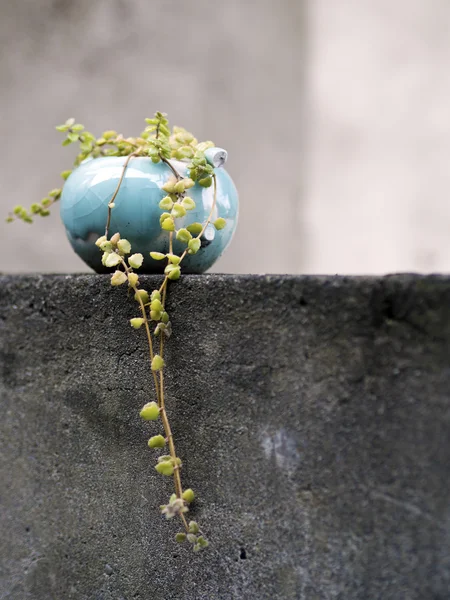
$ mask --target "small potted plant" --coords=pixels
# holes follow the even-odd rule
[[[148,343],[150,370],[154,385],[154,397],[139,410],[143,420],[161,422],[161,432],[148,439],[148,447],[162,451],[154,467],[159,474],[174,478],[174,493],[160,511],[168,518],[179,517],[183,528],[175,537],[178,542],[189,541],[194,551],[198,551],[209,544],[197,523],[186,518],[189,506],[195,499],[194,490],[183,487],[181,476],[182,462],[177,453],[166,407],[164,379],[165,368],[164,349],[172,331],[170,316],[165,308],[169,282],[179,279],[182,273],[202,273],[214,263],[230,242],[237,224],[238,196],[231,178],[223,168],[228,154],[209,141],[199,143],[191,133],[180,127],[169,128],[167,115],[158,111],[153,118],[146,119],[147,126],[138,137],[125,137],[112,130],[96,137],[72,118],[56,128],[65,134],[63,146],[78,143],[80,150],[73,169],[61,173],[65,185],[50,191],[41,202],[32,204],[30,210],[18,205],[8,217],[9,222],[19,219],[31,224],[35,216],[47,216],[55,203],[60,202],[62,220],[72,247],[85,262],[99,273],[113,270],[110,281],[112,286],[127,286],[136,304],[137,314],[130,321],[131,328],[144,332]],[[139,278],[139,273],[162,273],[161,284],[157,289],[146,290]]]

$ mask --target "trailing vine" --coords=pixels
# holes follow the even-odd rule
[[[192,488],[183,488],[181,477],[182,462],[177,454],[173,435],[166,408],[164,371],[166,366],[164,356],[166,342],[171,336],[172,328],[169,314],[165,306],[169,281],[180,279],[183,260],[188,255],[196,254],[200,248],[202,235],[211,222],[216,207],[217,183],[214,166],[208,162],[205,152],[215,145],[210,141],[200,143],[191,133],[180,127],[170,129],[166,113],[156,112],[153,118],[146,119],[146,127],[140,136],[125,138],[114,130],[106,131],[98,139],[72,118],[55,129],[66,134],[62,146],[79,143],[79,151],[74,164],[74,169],[87,159],[109,156],[126,157],[117,186],[109,201],[104,235],[98,238],[95,243],[102,253],[102,264],[106,267],[115,269],[110,280],[112,286],[128,285],[128,289],[132,290],[139,313],[129,321],[132,328],[144,331],[148,344],[149,362],[154,384],[155,399],[144,405],[139,414],[144,421],[161,421],[163,433],[153,435],[148,441],[148,446],[153,449],[167,448],[169,453],[159,455],[155,467],[159,474],[173,478],[174,492],[167,503],[159,508],[167,519],[179,516],[183,530],[176,534],[176,542],[190,541],[195,552],[208,546],[208,542],[196,521],[188,521],[185,515],[195,498]],[[161,188],[167,195],[158,203],[161,210],[160,227],[169,237],[169,252],[165,254],[158,252],[150,252],[150,256],[156,261],[165,261],[164,277],[160,287],[149,292],[143,288],[137,272],[145,259],[141,253],[132,253],[131,242],[121,237],[120,231],[110,235],[111,216],[129,164],[136,157],[148,157],[155,163],[164,162],[172,172]],[[177,228],[177,220],[195,208],[195,202],[187,193],[196,183],[205,188],[213,187],[213,199],[211,211],[204,223],[195,222],[184,228]],[[36,216],[48,217],[52,205],[61,198],[62,186],[50,191],[47,196],[27,209],[22,206],[16,206],[7,218],[8,223],[19,219],[30,224]],[[182,177],[170,160],[188,161],[187,168],[188,177]],[[174,253],[173,242],[175,237],[185,247],[181,254]],[[222,229],[227,224],[224,218],[217,218],[213,223],[216,229]],[[64,181],[70,176],[72,169],[60,173]]]

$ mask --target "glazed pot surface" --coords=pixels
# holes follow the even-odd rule
[[[159,202],[167,194],[161,188],[173,173],[163,162],[155,164],[149,158],[139,157],[130,160],[111,212],[110,235],[118,232],[131,243],[133,253],[141,252],[145,259],[139,273],[161,273],[167,261],[155,261],[149,255],[150,251],[165,253],[169,252],[169,232],[161,230],[159,219],[163,211],[159,207]],[[85,161],[68,178],[64,186],[60,204],[61,217],[69,240],[76,253],[96,272],[111,272],[101,264],[102,253],[95,245],[95,240],[104,234],[108,213],[108,205],[118,185],[127,157],[104,157]],[[226,227],[218,231],[210,223],[203,234],[201,248],[196,255],[186,255],[182,269],[184,273],[202,273],[212,266],[229,244],[236,228],[238,215],[238,194],[231,178],[222,167],[215,170],[217,184],[216,206],[211,217],[212,222],[220,216],[226,220]],[[204,188],[197,184],[186,193],[196,202],[196,208],[174,222],[177,230],[196,222],[205,223],[211,211],[213,203],[214,186]],[[171,159],[171,163],[182,177],[188,177],[186,163]],[[176,240],[174,235],[174,252],[180,255],[187,246]]]

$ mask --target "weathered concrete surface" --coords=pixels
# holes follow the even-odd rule
[[[170,299],[175,333],[168,348],[168,405],[180,455],[184,460],[184,481],[198,491],[199,500],[192,512],[206,530],[212,546],[199,557],[171,541],[177,525],[160,518],[157,508],[171,492],[170,481],[155,474],[146,439],[158,426],[140,423],[138,409],[151,395],[144,336],[127,324],[135,312],[123,289],[110,289],[107,276],[0,277],[2,492],[2,600],[107,600],[232,599],[447,600],[450,587],[450,398],[450,277],[391,276],[387,278],[190,276],[171,286]]]

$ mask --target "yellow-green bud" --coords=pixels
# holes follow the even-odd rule
[[[184,178],[183,181],[185,189],[189,189],[193,187],[195,184],[195,182],[190,178]]]
[[[131,267],[135,269],[137,269],[141,267],[143,260],[143,256],[141,253],[137,253],[132,255],[128,258],[128,262]]]
[[[181,273],[181,269],[178,265],[170,264],[166,266],[165,271],[164,271],[168,278],[172,280],[176,280],[180,278]]]
[[[172,212],[172,216],[175,218],[180,218],[186,215],[186,210],[182,204],[177,203],[173,205]]]
[[[156,402],[151,402],[144,405],[140,412],[140,416],[145,420],[157,420],[159,417],[159,413],[160,411],[158,406]]]
[[[138,289],[140,290],[137,290],[134,296],[135,301],[139,301],[139,297],[140,298],[143,304],[147,304],[149,300],[149,297],[147,291],[142,289]]]
[[[182,181],[178,181],[174,186],[174,190],[173,191],[178,194],[180,194],[184,192],[185,190],[185,186],[183,180],[180,180]]]
[[[162,455],[158,457],[158,462],[162,462],[169,461],[169,463],[172,459],[171,455]],[[171,500],[172,500],[173,495],[172,493]]]
[[[60,173],[61,177],[66,181],[72,172],[71,170],[67,170]]]
[[[162,311],[162,304],[160,300],[156,298],[155,298],[153,299],[152,300],[150,306],[151,310],[160,311]],[[153,293],[152,296],[153,297]]]
[[[102,244],[107,241],[107,240],[106,236],[103,235],[96,240],[95,245],[99,247],[101,247]]]
[[[187,210],[191,210],[195,209],[196,205],[194,200],[193,199],[189,197],[185,197],[182,201],[182,203],[183,207]]]
[[[131,250],[131,246],[130,242],[126,239],[121,239],[117,242],[117,246],[120,252],[124,254],[129,254]]]
[[[165,438],[161,435],[157,435],[152,437],[148,440],[148,446],[151,448],[161,448],[165,446],[166,442]]]
[[[189,132],[183,129],[175,135],[175,137],[176,141],[182,144],[189,144],[195,139],[193,135]]]
[[[214,142],[210,141],[204,141],[206,142],[202,142],[196,145],[197,150],[202,151],[200,152],[205,152],[206,150],[215,146]]]
[[[189,524],[189,532],[193,534],[195,534],[199,532],[199,528],[197,523],[194,521],[190,521]]]
[[[151,365],[151,369],[154,371],[157,371],[162,369],[164,365],[164,361],[162,357],[160,355],[156,354],[153,358]]]
[[[122,271],[116,270],[112,276],[111,279],[111,285],[116,286],[123,284],[127,281],[127,277],[125,273]]]
[[[109,252],[111,253],[107,253],[104,263],[106,267],[112,267],[118,265],[120,262],[120,256],[114,252]]]
[[[196,254],[200,248],[201,246],[201,240],[198,238],[194,238],[189,241],[188,246],[188,253],[191,254]]]
[[[117,132],[113,130],[108,130],[104,132],[103,131],[102,137],[107,140],[113,138],[117,136]]]
[[[190,503],[194,501],[195,495],[192,489],[191,488],[187,488],[182,494],[182,498],[188,503]]]
[[[166,217],[161,224],[161,228],[167,231],[173,231],[175,230],[175,226],[174,221],[172,217]]]
[[[223,218],[217,218],[213,223],[214,227],[218,230],[219,230],[223,229],[226,225],[226,220]]]
[[[198,183],[203,187],[207,188],[211,186],[212,182],[212,178],[210,177],[204,177],[206,178],[199,179]]]
[[[130,321],[131,326],[136,329],[139,329],[144,323],[145,322],[143,318],[131,318]]]
[[[172,254],[167,254],[167,257],[170,262],[175,265],[179,263],[181,258],[180,256]]]
[[[165,324],[167,324],[169,321],[169,314],[167,312],[163,312],[161,317],[161,321]]]
[[[163,210],[171,210],[173,206],[173,200],[169,197],[171,196],[165,196],[159,203],[159,208]]]
[[[153,310],[151,310],[150,313],[150,319],[155,321],[159,321],[161,317],[161,311]]]
[[[158,473],[159,473],[166,476],[172,476],[174,472],[174,467],[170,462],[166,461],[158,463],[155,467]]]
[[[139,282],[138,275],[134,273],[130,273],[128,276],[129,285],[132,287],[136,287],[137,286]]]
[[[176,534],[175,538],[176,542],[181,543],[185,541],[186,539],[186,534],[182,532],[180,532]]]
[[[162,190],[166,191],[168,193],[173,193],[174,191],[175,186],[177,182],[178,181],[174,178],[176,177],[172,177],[162,186]]]
[[[188,243],[192,236],[188,229],[183,228],[179,230],[178,230],[176,235],[176,239],[184,243]]]
[[[161,260],[165,258],[165,254],[158,252],[150,252],[150,256],[155,260]]]
[[[113,247],[111,242],[109,241],[103,241],[100,245],[100,249],[105,252],[111,252]]]
[[[201,232],[203,228],[202,224],[197,222],[195,222],[187,226],[187,230],[193,235],[199,235]]]
[[[151,299],[152,301],[157,300],[161,300],[161,295],[159,291],[160,290],[153,290],[151,294]]]

